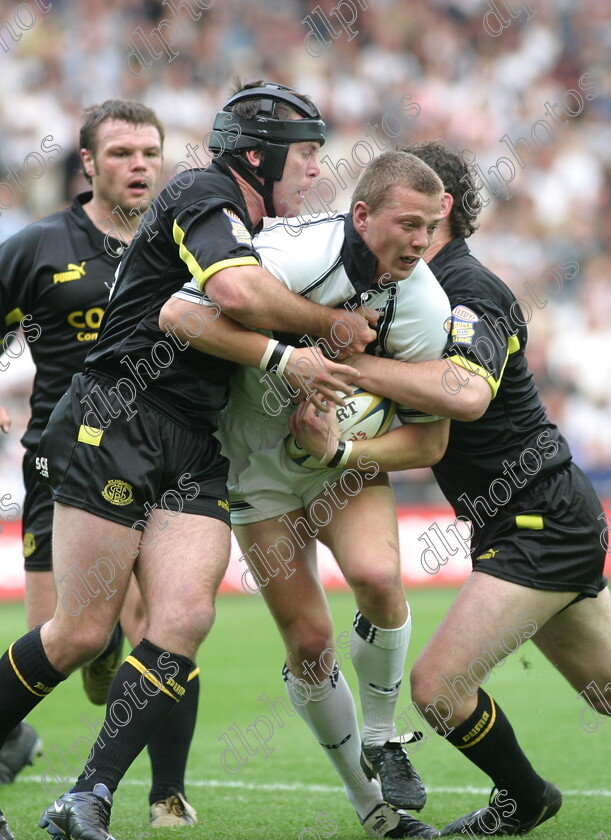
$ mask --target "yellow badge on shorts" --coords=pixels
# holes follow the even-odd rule
[[[217,500],[217,506],[219,506],[226,510],[228,513],[230,510],[229,504],[227,500],[219,500],[221,499]]]
[[[493,559],[499,551],[500,550],[490,549],[484,553],[480,555],[476,558],[478,560]]]
[[[114,505],[123,506],[130,504],[133,500],[133,487],[128,483],[119,479],[112,479],[108,481],[101,494],[105,500]]]
[[[23,554],[24,558],[30,557],[36,549],[36,542],[35,535],[30,532],[26,532],[23,537]]]

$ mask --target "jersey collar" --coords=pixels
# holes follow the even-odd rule
[[[434,257],[428,264],[432,271],[435,273],[435,268],[440,269],[447,264],[458,257],[466,256],[470,251],[463,237],[458,237],[449,241]]]
[[[86,191],[75,196],[70,207],[74,224],[73,232],[78,239],[79,248],[77,252],[82,254],[84,259],[91,258],[105,252],[108,248],[115,251],[117,258],[121,256],[126,247],[126,243],[111,235],[106,235],[95,226],[85,211],[83,205],[90,201],[94,194],[90,191]]]
[[[341,253],[342,260],[347,276],[355,290],[355,296],[347,303],[361,305],[361,295],[365,292],[370,291],[377,277],[377,271],[378,259],[369,248],[361,236],[356,230],[353,223],[351,214],[347,212],[344,216],[345,222],[345,237]]]

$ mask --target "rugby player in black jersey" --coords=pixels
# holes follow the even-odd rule
[[[603,572],[607,531],[604,512],[591,484],[574,462],[566,440],[547,416],[526,361],[525,348],[533,301],[517,301],[506,285],[471,254],[465,241],[474,231],[481,204],[473,175],[463,158],[437,141],[408,147],[404,150],[420,157],[442,178],[449,201],[447,213],[425,257],[449,297],[453,311],[452,329],[444,360],[404,364],[368,356],[348,360],[361,370],[361,386],[422,410],[452,418],[447,454],[433,468],[436,479],[461,521],[461,534],[470,520],[473,570],[449,611],[418,658],[411,673],[412,698],[430,725],[491,778],[495,787],[489,804],[448,824],[441,835],[522,835],[557,813],[563,801],[559,789],[537,773],[519,745],[512,726],[498,704],[481,687],[497,664],[529,637],[589,705],[592,718],[581,725],[593,732],[598,724],[591,710],[609,716],[611,708],[611,598]],[[300,442],[322,435],[321,418],[309,411]],[[370,441],[372,458],[380,441]],[[424,561],[435,571],[431,554]],[[458,551],[454,540],[448,550]]]
[[[21,324],[37,369],[31,402],[32,414],[22,441],[26,451],[23,464],[25,492],[22,519],[26,585],[25,602],[29,629],[42,624],[54,614],[56,599],[52,573],[51,546],[53,499],[36,471],[37,444],[53,409],[70,384],[73,374],[83,369],[85,357],[97,335],[120,256],[135,233],[141,214],[152,200],[161,172],[164,129],[155,113],[142,103],[123,100],[110,100],[86,109],[80,131],[79,146],[85,178],[91,183],[91,190],[78,195],[68,208],[34,223],[0,245],[0,296],[5,334]],[[149,742],[153,781],[149,796],[152,826],[181,826],[195,823],[195,812],[185,800],[184,772],[197,714],[199,680],[194,672],[190,695]],[[121,662],[122,632],[118,625],[105,652],[83,668],[84,687],[91,702],[104,705],[111,681]],[[22,767],[31,760],[40,743],[33,729],[23,721],[13,732],[0,753],[0,783],[11,782]],[[143,636],[143,617],[137,586],[132,586],[120,618],[133,646]]]
[[[202,356],[157,327],[161,305],[193,275],[222,309],[250,325],[318,335],[333,345],[336,325],[349,323],[351,339],[343,351],[361,351],[374,336],[364,317],[319,306],[291,293],[260,266],[250,236],[265,214],[297,214],[319,169],[316,156],[326,129],[315,106],[307,98],[276,84],[256,83],[236,93],[217,116],[209,145],[216,156],[209,167],[180,173],[151,204],[126,252],[95,346],[87,357],[85,373],[77,374],[52,415],[37,452],[41,471],[47,472],[54,496],[53,563],[59,603],[52,620],[16,641],[0,660],[0,740],[70,673],[103,650],[115,626],[133,565],[147,610],[148,633],[122,664],[109,691],[106,720],[76,786],[45,811],[40,826],[68,840],[107,840],[113,793],[130,764],[187,691],[197,649],[213,624],[215,595],[229,558],[229,518],[226,491],[227,465],[212,434],[225,401],[232,361]],[[314,366],[310,350],[295,350],[289,362],[306,361],[313,373],[313,384],[336,400],[335,391],[346,387],[335,375],[355,376],[353,368],[320,359]]]

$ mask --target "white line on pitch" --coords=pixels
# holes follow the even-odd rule
[[[344,793],[344,788],[338,786],[306,784],[296,782],[292,784],[280,783],[262,783],[246,782],[238,780],[200,780],[186,779],[185,784],[189,787],[206,787],[229,788],[249,790],[298,792],[325,793]],[[491,788],[434,786],[426,788],[429,794],[476,794],[489,795]],[[611,790],[599,789],[584,790],[562,789],[562,794],[566,796],[611,797]],[[121,786],[149,786],[151,782],[147,780],[127,778],[120,783]],[[40,784],[42,777],[33,775],[19,775],[17,782],[36,782]]]

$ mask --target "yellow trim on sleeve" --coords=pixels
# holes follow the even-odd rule
[[[205,284],[212,275],[223,269],[236,266],[245,265],[254,265],[259,266],[259,263],[255,257],[243,257],[241,258],[237,258],[222,260],[212,265],[198,278],[196,278],[199,286],[202,291]]]
[[[130,664],[160,690],[168,696],[175,700],[177,703],[180,700],[160,682],[154,677],[152,672],[133,656],[130,655],[126,657],[125,662]]]
[[[258,260],[253,256],[248,256],[224,260],[215,263],[207,268],[206,270],[202,269],[194,256],[186,247],[183,243],[185,233],[175,220],[173,226],[173,236],[174,240],[179,246],[179,254],[198,284],[199,288],[203,291],[205,283],[212,275],[225,268],[242,265],[259,265]]]
[[[24,314],[22,310],[18,307],[8,313],[5,317],[5,322],[7,326],[19,322],[24,318]]]
[[[516,352],[520,349],[520,342],[517,335],[511,335],[508,340],[508,356]]]
[[[457,354],[447,357],[448,360],[461,367],[471,373],[481,376],[489,385],[492,391],[493,399],[496,395],[500,383],[495,380],[490,372],[472,360],[459,354]]]
[[[197,665],[189,674],[187,679],[187,683],[188,682],[194,679],[198,676],[200,672],[200,669]]]
[[[542,530],[544,527],[544,523],[543,516],[539,515],[517,515],[515,518],[516,525],[518,528],[534,530]]]
[[[101,439],[103,434],[103,430],[92,427],[81,425],[78,432],[77,441],[83,443],[95,446],[100,446]]]
[[[452,362],[463,368],[471,373],[476,374],[484,378],[489,385],[492,391],[492,399],[497,394],[508,359],[508,357],[520,349],[520,343],[517,336],[513,335],[508,338],[507,353],[498,379],[494,379],[491,373],[468,357],[457,354],[447,357]]]
[[[178,224],[176,220],[174,220],[173,229],[173,235],[174,241],[179,245],[179,256],[186,264],[192,275],[197,281],[200,287],[199,278],[203,273],[203,269],[201,268],[193,254],[186,248],[183,243],[185,232]]]

